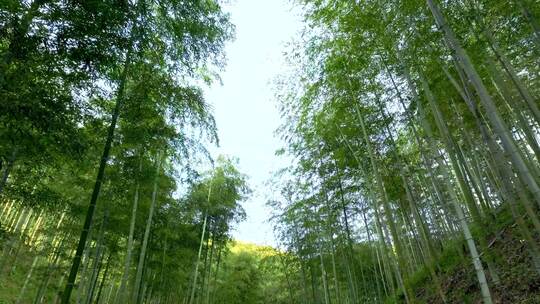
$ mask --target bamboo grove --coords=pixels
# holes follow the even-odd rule
[[[278,153],[293,158],[292,165],[275,174],[272,184],[275,193],[269,203],[274,209],[273,220],[280,244],[289,254],[290,297],[297,303],[533,303],[539,301],[536,283],[540,277],[540,188],[539,101],[540,7],[536,1],[519,0],[405,1],[306,1],[297,2],[304,13],[305,27],[299,39],[291,44],[287,57],[294,70],[277,81],[277,97],[283,120],[279,133],[286,146]]]
[[[211,161],[205,147],[217,142],[216,129],[210,106],[205,102],[200,85],[215,81],[224,63],[223,46],[233,37],[234,27],[217,1],[135,0],[86,1],[56,0],[9,0],[0,2],[0,262],[0,303],[214,303],[215,291],[228,282],[220,272],[220,256],[226,254],[232,226],[246,216],[240,204],[250,193],[245,176],[236,169],[237,160],[225,157]],[[212,170],[201,170],[211,164]]]
[[[219,142],[211,105],[204,100],[202,87],[217,82],[225,63],[224,45],[233,39],[235,28],[218,0],[27,0],[3,0],[0,9],[0,303],[180,303],[184,304],[317,303],[540,303],[540,89],[540,6],[536,0],[418,0],[396,1],[366,0],[294,0],[302,14],[304,28],[285,55],[292,68],[276,81],[276,100],[282,119],[278,133],[285,146],[276,153],[290,160],[290,165],[271,176],[268,206],[279,246],[272,248],[232,241],[232,227],[247,217],[241,203],[253,193],[235,158],[222,156],[212,160],[207,148]]]

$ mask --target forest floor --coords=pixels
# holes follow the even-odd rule
[[[515,224],[507,224],[512,221],[507,219],[506,223],[497,223],[486,239],[490,254],[493,258],[496,271],[500,279],[500,284],[494,284],[484,261],[484,267],[487,273],[487,278],[494,303],[503,304],[540,303],[540,274],[536,271],[530,255],[524,241],[520,239],[518,229]],[[482,303],[477,277],[464,240],[456,240],[444,250],[438,260],[437,269],[443,291],[448,303]],[[410,283],[419,303],[443,303],[428,272],[424,270],[411,276]],[[483,261],[486,255],[482,255]]]
[[[20,304],[33,303],[40,286],[43,282],[44,275],[47,270],[46,263],[32,270],[32,274],[24,290],[22,289],[30,271],[36,252],[26,245],[22,245],[18,249],[12,250],[6,248],[6,242],[11,242],[18,237],[0,230],[0,247],[3,251],[0,255],[0,304],[7,304],[18,303]],[[55,292],[60,290],[60,276],[57,268],[55,268],[48,283],[48,287],[44,290],[42,303],[55,303],[56,296]],[[43,261],[44,257],[39,260]]]

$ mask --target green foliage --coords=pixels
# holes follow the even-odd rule
[[[200,84],[211,84],[224,66],[223,46],[234,36],[234,27],[218,1],[141,0],[131,1],[5,0],[0,5],[0,258],[0,301],[26,303],[55,302],[74,286],[76,302],[143,303],[392,303],[441,302],[466,303],[499,299],[502,303],[534,302],[540,266],[539,234],[540,126],[539,93],[540,7],[527,0],[409,1],[352,1],[300,0],[306,27],[286,56],[295,70],[278,81],[277,98],[283,122],[278,131],[285,144],[275,154],[291,157],[291,164],[274,175],[269,203],[280,249],[230,242],[232,227],[247,217],[241,203],[251,195],[246,176],[237,169],[238,159],[219,157],[215,163],[209,156],[207,144],[218,143],[215,121]],[[73,275],[65,282],[72,259]],[[209,162],[213,169],[199,172]],[[523,286],[517,293],[510,284]],[[72,249],[80,243],[75,258]]]
[[[82,1],[38,1],[4,2],[0,5],[0,98],[5,101],[0,106],[0,197],[2,208],[2,226],[11,236],[2,245],[1,266],[7,265],[19,255],[19,248],[28,248],[40,257],[27,289],[29,302],[54,302],[62,292],[71,252],[78,238],[95,178],[95,174],[112,120],[109,116],[119,104],[119,122],[113,126],[114,134],[97,207],[79,272],[75,297],[89,303],[119,287],[128,250],[131,255],[126,272],[132,290],[131,274],[137,272],[136,266],[153,192],[153,181],[157,180],[156,207],[144,268],[143,284],[154,291],[153,298],[182,297],[174,292],[180,285],[187,291],[201,234],[198,214],[191,211],[197,202],[181,195],[186,188],[195,189],[203,183],[192,164],[209,158],[205,145],[217,142],[214,118],[198,84],[200,80],[211,81],[224,64],[223,47],[225,42],[233,37],[233,27],[217,1]],[[218,226],[225,242],[232,222],[243,219],[243,211],[239,204],[249,193],[246,180],[229,160],[219,160],[218,172],[210,173],[220,191],[213,195],[213,225]],[[20,284],[29,267],[20,275],[2,274],[2,279],[14,280]],[[163,166],[156,172],[158,158],[163,158]],[[135,213],[131,212],[135,195],[138,203]],[[134,240],[128,249],[128,236]]]
[[[216,291],[217,295],[216,301],[219,303],[231,303],[235,304],[240,303],[258,303],[258,284],[261,279],[257,270],[257,266],[255,262],[255,257],[247,253],[241,252],[232,256],[224,263],[222,275],[226,275],[222,284],[220,284]]]
[[[467,287],[456,301],[476,300],[477,285],[490,286],[494,298],[505,292],[494,287],[506,278],[497,278],[497,269],[503,268],[505,258],[491,252],[489,245],[506,223],[516,223],[529,251],[538,258],[540,254],[536,241],[540,228],[520,223],[520,213],[537,222],[536,206],[540,203],[535,195],[538,177],[538,130],[539,116],[534,114],[538,96],[538,68],[536,55],[540,49],[537,19],[539,12],[529,1],[509,1],[502,3],[479,0],[459,2],[437,1],[298,1],[303,9],[306,26],[287,54],[294,71],[278,80],[276,95],[283,122],[278,131],[285,145],[278,154],[292,157],[292,164],[274,176],[272,200],[268,203],[274,210],[273,218],[281,245],[299,260],[307,303],[383,303],[414,303],[428,293],[432,302],[444,302],[446,274],[462,275],[464,262],[471,269],[471,260],[480,259],[483,263],[467,275],[477,276],[476,289]],[[490,291],[482,290],[485,303],[491,303]],[[442,20],[435,21],[436,7],[442,12]],[[469,240],[464,246],[460,233]],[[500,139],[507,137],[509,142],[501,144]]]

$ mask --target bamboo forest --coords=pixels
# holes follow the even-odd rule
[[[0,303],[223,304],[494,303],[540,303],[540,1],[534,0],[30,0],[0,0]]]

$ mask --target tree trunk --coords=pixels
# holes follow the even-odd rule
[[[23,299],[23,297],[26,293],[26,289],[32,276],[34,270],[36,265],[39,258],[39,255],[36,255],[33,260],[33,262],[29,271],[26,277],[20,292],[17,298],[16,303],[16,304],[20,304]]]
[[[148,217],[146,224],[144,236],[138,263],[137,271],[132,293],[132,303],[136,303],[139,296],[139,290],[141,282],[144,265],[150,232],[155,207],[158,188],[158,181],[161,165],[162,157],[160,152],[156,161],[156,170],[154,178],[152,197]]]
[[[189,300],[189,304],[193,304],[193,302],[197,285],[198,271],[200,259],[202,254],[202,250],[203,246],[205,233],[206,232],[207,218],[208,216],[205,212],[201,236],[197,259],[195,266],[194,276],[193,279],[191,291]],[[211,183],[210,185],[208,199],[209,200],[211,193]]]
[[[490,95],[473,65],[469,57],[465,51],[461,46],[454,33],[447,24],[437,5],[431,0],[426,0],[429,7],[436,21],[437,25],[441,28],[444,33],[449,45],[454,51],[459,63],[462,67],[476,90],[485,109],[488,117],[493,126],[493,129],[500,139],[505,150],[509,155],[512,162],[518,172],[518,176],[528,187],[535,199],[536,203],[540,206],[540,188],[530,171],[510,134],[508,128],[501,118]]]
[[[136,184],[131,216],[129,233],[128,238],[127,251],[124,266],[123,274],[121,279],[121,283],[119,289],[119,294],[116,298],[114,302],[118,304],[125,303],[127,299],[127,283],[129,275],[129,269],[130,267],[133,248],[134,233],[135,227],[139,196],[139,191],[140,185],[137,180]],[[139,165],[139,172],[141,172],[142,168],[142,155]]]
[[[98,292],[96,297],[95,304],[99,304],[101,297],[103,288],[108,275],[111,261],[111,257],[112,255],[113,254],[109,253],[106,264],[106,267],[100,284]]]
[[[540,110],[535,100],[531,95],[529,91],[519,78],[515,70],[508,59],[503,53],[500,48],[497,42],[493,36],[491,31],[488,27],[484,27],[484,33],[488,40],[489,45],[504,69],[517,89],[520,95],[526,103],[529,108],[530,113],[538,124],[540,124]]]
[[[105,210],[101,225],[99,231],[99,236],[98,240],[96,244],[96,251],[95,256],[93,260],[93,264],[92,271],[90,277],[88,288],[86,292],[86,297],[85,304],[90,304],[92,300],[96,282],[98,278],[102,263],[102,254],[105,246],[104,243],[104,239],[105,229],[107,224],[108,218],[108,210]],[[82,294],[82,287],[80,291]]]
[[[209,260],[208,267],[208,271],[206,277],[206,286],[205,291],[206,289],[205,300],[205,304],[209,304],[210,290],[210,282],[212,270],[212,266],[214,253],[214,247],[215,243],[214,240],[214,234],[212,231],[211,236],[211,240],[210,244],[211,244]]]
[[[319,244],[319,256],[320,260],[321,276],[323,284],[324,298],[324,300],[325,304],[330,304],[329,292],[327,280],[327,274],[325,269],[323,256],[322,251],[321,244]]]
[[[403,248],[394,221],[388,199],[387,194],[380,171],[375,159],[375,155],[366,130],[363,117],[357,104],[355,104],[357,114],[363,134],[364,143],[368,152],[372,169],[374,173],[377,186],[385,217],[388,224],[396,252],[398,263],[400,269],[407,269],[407,264],[405,260]],[[402,285],[405,297],[407,303],[411,303],[411,299],[412,295],[408,287],[404,285]],[[405,283],[400,273],[398,282]]]
[[[492,302],[491,295],[488,284],[486,278],[484,269],[482,264],[477,250],[476,245],[472,237],[469,227],[462,209],[457,200],[457,197],[454,192],[450,185],[449,187],[449,191],[451,195],[451,202],[454,207],[456,213],[459,221],[461,225],[464,236],[472,258],[481,290],[482,296],[485,304],[491,304]],[[425,86],[425,92],[428,98],[433,97],[430,93],[429,88]],[[449,180],[445,169],[440,171],[442,171],[444,175],[443,177],[445,180]],[[425,84],[425,81],[422,82]]]
[[[105,169],[108,161],[117,122],[124,99],[125,89],[128,76],[128,72],[131,61],[133,36],[132,34],[131,42],[126,57],[121,78],[119,84],[117,96],[107,136],[94,187],[79,240],[64,292],[63,292],[61,304],[69,304],[72,292],[80,265],[83,252],[86,244],[89,231],[94,215],[97,202],[104,176]]]

